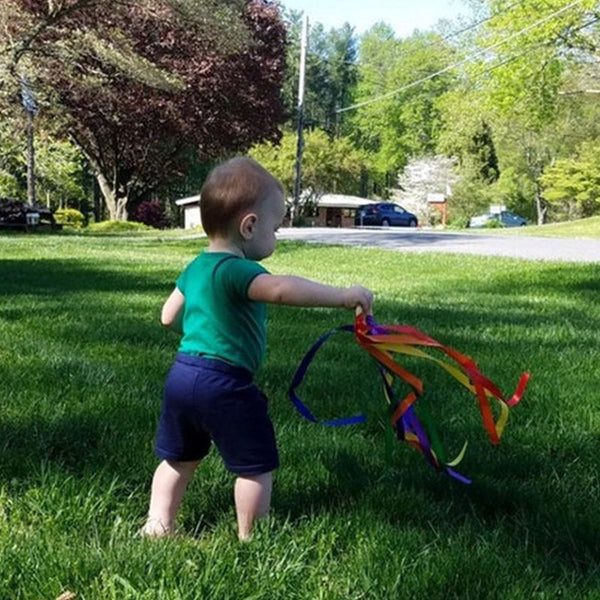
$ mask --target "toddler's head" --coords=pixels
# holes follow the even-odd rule
[[[235,157],[215,167],[208,176],[201,190],[200,208],[203,227],[209,239],[221,238],[236,244],[248,258],[259,260],[271,254],[275,246],[275,231],[281,224],[285,215],[284,191],[281,183],[253,159],[246,157]]]

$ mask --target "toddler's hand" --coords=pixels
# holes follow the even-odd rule
[[[359,306],[365,314],[371,313],[373,298],[373,293],[369,290],[361,286],[352,286],[344,290],[344,304],[345,308],[354,309]]]

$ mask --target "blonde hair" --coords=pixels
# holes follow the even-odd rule
[[[212,170],[205,181],[201,191],[200,208],[203,228],[209,237],[226,237],[242,216],[274,191],[283,194],[283,186],[261,165],[249,157],[235,157],[219,165]]]

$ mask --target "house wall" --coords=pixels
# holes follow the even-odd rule
[[[190,229],[201,226],[200,208],[198,204],[192,205],[185,206],[184,213],[184,229]]]
[[[314,219],[314,225],[320,227],[354,227],[354,219],[355,209],[341,208],[327,208],[319,207],[317,215]]]

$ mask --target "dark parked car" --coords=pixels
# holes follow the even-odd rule
[[[33,205],[11,198],[0,197],[0,229],[19,229],[26,230],[31,227],[40,228],[62,229],[62,225],[56,224],[52,211],[44,206]]]
[[[355,222],[355,226],[381,226],[385,227],[392,226],[398,226],[417,227],[418,223],[417,217],[412,213],[407,211],[399,205],[394,203],[373,203],[358,207],[356,211]]]

